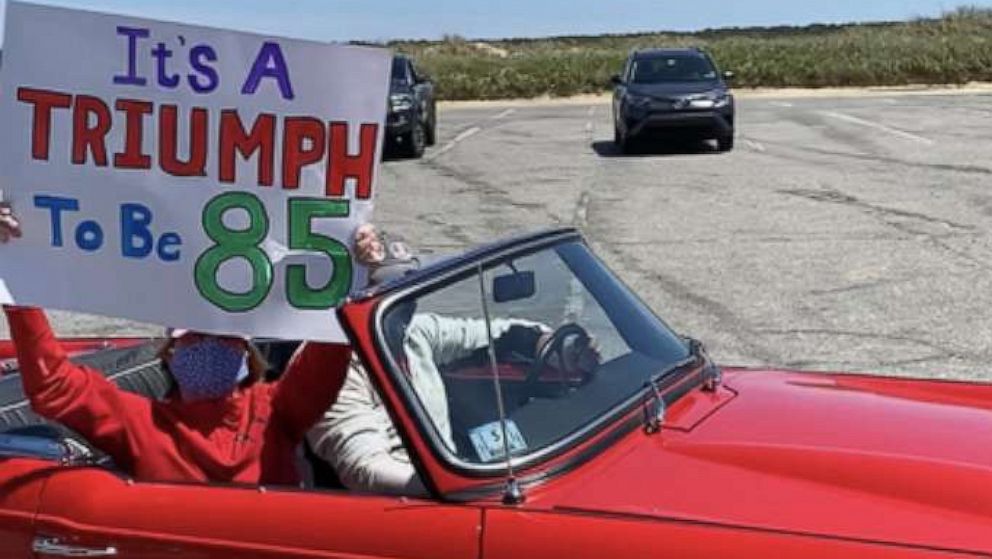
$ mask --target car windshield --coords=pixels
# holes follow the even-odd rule
[[[694,82],[716,80],[717,72],[711,63],[704,57],[697,55],[668,55],[666,56],[645,57],[634,60],[632,68],[632,82],[638,84],[650,84],[670,82]]]
[[[500,390],[507,419],[506,436],[513,456],[530,456],[586,429],[641,391],[649,380],[691,357],[687,344],[665,325],[594,257],[583,243],[575,241],[486,265],[481,282],[478,271],[470,271],[442,284],[395,301],[383,315],[380,331],[397,376],[406,383],[437,446],[467,465],[494,463],[506,458],[490,352],[495,356]]]

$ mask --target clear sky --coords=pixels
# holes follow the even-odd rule
[[[992,0],[969,1],[907,0],[689,0],[684,2],[667,0],[42,0],[38,3],[85,8],[94,10],[318,40],[381,40],[397,38],[438,38],[445,34],[457,34],[470,38],[526,37],[570,34],[624,33],[636,31],[687,30],[731,26],[823,23],[858,21],[901,20],[922,16],[934,16],[962,4],[992,7]]]

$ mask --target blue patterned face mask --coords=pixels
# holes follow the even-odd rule
[[[168,367],[175,379],[183,400],[189,402],[222,398],[233,392],[236,386],[248,376],[247,353],[215,339],[207,338],[192,344],[176,348]]]

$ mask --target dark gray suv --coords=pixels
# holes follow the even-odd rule
[[[613,106],[615,142],[622,151],[628,152],[636,140],[642,138],[668,136],[716,139],[719,151],[731,151],[734,145],[735,102],[726,82],[734,75],[730,72],[720,73],[710,56],[701,50],[694,49],[662,49],[634,50],[628,57],[622,74],[613,76],[614,91]]]
[[[392,63],[390,94],[388,102],[386,123],[387,137],[391,145],[399,149],[402,154],[409,157],[418,158],[422,156],[426,146],[435,145],[437,121],[434,83],[424,74],[418,73],[410,57],[400,54],[395,54]]]

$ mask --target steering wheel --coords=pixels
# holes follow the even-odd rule
[[[549,361],[552,355],[558,355],[560,361],[566,341],[573,337],[577,338],[574,343],[579,345],[579,352],[585,351],[590,345],[592,341],[590,336],[584,328],[574,323],[567,323],[557,328],[538,352],[526,375],[526,384],[532,392],[538,385],[542,371],[550,365]],[[583,385],[590,380],[595,370],[589,371],[582,371],[582,380],[578,383],[569,383],[573,386]],[[564,379],[564,375],[568,375],[570,371],[561,370]]]

